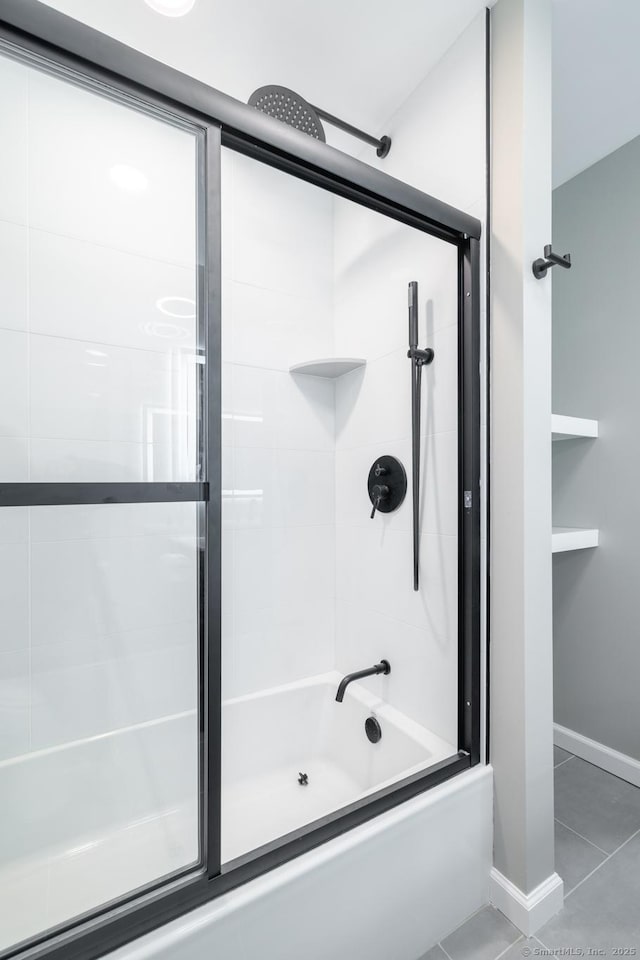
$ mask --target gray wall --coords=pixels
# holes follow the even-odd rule
[[[640,136],[553,191],[553,249],[573,254],[571,271],[553,270],[553,412],[599,419],[601,436],[596,440],[558,442],[553,445],[553,525],[600,528],[600,545],[597,549],[559,555],[554,558],[554,715],[557,723],[640,760],[640,174]]]

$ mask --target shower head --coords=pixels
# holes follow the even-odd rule
[[[376,148],[377,157],[383,158],[388,155],[391,145],[390,137],[375,138],[348,123],[309,103],[293,91],[285,87],[274,85],[268,85],[259,88],[251,94],[247,104],[293,127],[322,142],[327,142],[321,119]]]
[[[250,97],[248,103],[257,109],[321,141],[326,142],[325,132],[316,110],[300,96],[293,91],[285,87],[274,85],[259,87]]]

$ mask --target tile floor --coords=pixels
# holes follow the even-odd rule
[[[556,869],[565,882],[565,904],[563,910],[528,940],[500,913],[491,906],[484,907],[419,960],[520,960],[527,957],[563,956],[624,957],[640,956],[640,789],[635,787],[560,749],[555,746]]]

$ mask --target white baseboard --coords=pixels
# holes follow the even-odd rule
[[[562,908],[564,898],[562,878],[556,873],[552,874],[529,894],[525,894],[494,867],[490,875],[490,901],[498,909],[527,937],[533,935]]]
[[[640,761],[575,732],[558,724],[554,724],[554,743],[559,747],[640,788]]]

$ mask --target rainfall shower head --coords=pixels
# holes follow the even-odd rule
[[[293,127],[322,142],[327,142],[321,118],[333,125],[375,147],[378,158],[387,157],[391,146],[391,139],[387,136],[377,139],[304,100],[301,96],[288,88],[276,85],[269,85],[258,88],[250,97],[247,104]]]
[[[317,112],[311,105],[293,91],[285,87],[274,85],[258,88],[250,97],[248,103],[268,115],[280,120],[318,140],[326,142],[325,133]]]

